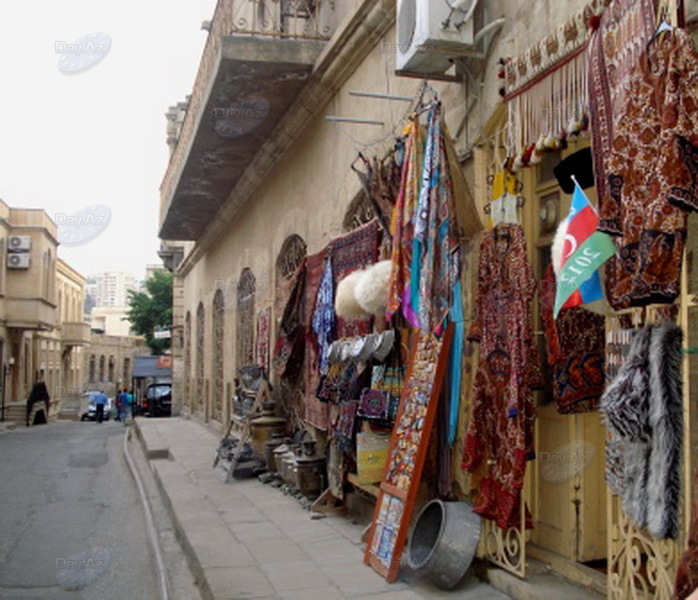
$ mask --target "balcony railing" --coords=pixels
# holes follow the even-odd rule
[[[233,21],[232,34],[256,35],[302,39],[329,39],[331,32],[325,13],[334,9],[334,1],[310,0],[237,0],[233,5]]]
[[[205,95],[217,64],[223,37],[228,35],[273,36],[288,39],[327,39],[331,37],[330,23],[335,0],[218,0],[189,102],[176,144],[171,153],[169,164],[161,184],[161,219],[162,223],[185,160],[187,145],[194,135],[198,117],[206,100]]]

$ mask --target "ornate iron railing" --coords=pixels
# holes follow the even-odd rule
[[[301,39],[328,39],[330,35],[330,28],[325,17],[326,12],[334,9],[334,0],[235,0],[233,4],[233,25],[231,33]]]

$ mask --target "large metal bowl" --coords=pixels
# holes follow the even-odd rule
[[[416,521],[410,537],[407,556],[407,564],[413,571],[423,573],[440,588],[450,590],[461,581],[471,564],[477,549],[481,527],[481,518],[473,512],[471,506],[465,502],[444,502],[440,500],[431,500],[421,511]]]

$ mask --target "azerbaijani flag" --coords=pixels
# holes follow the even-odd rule
[[[554,311],[555,319],[562,308],[581,305],[601,299],[603,295],[601,288],[598,270],[601,265],[616,253],[616,248],[610,236],[596,230],[599,216],[576,181],[565,236],[562,264],[557,277],[557,288]]]

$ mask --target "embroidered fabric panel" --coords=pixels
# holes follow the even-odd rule
[[[617,235],[618,255],[608,260],[606,272],[607,298],[616,310],[655,303],[672,303],[679,294],[681,265],[686,234],[687,210],[695,210],[698,205],[698,84],[698,54],[689,35],[684,30],[661,33],[651,41],[624,82],[627,93],[624,102],[613,115],[612,147],[604,159],[607,176],[608,195],[601,196],[600,229]]]
[[[472,412],[461,467],[473,473],[483,465],[486,473],[482,480],[474,508],[475,512],[496,522],[499,528],[520,527],[520,502],[527,460],[533,455],[533,427],[535,416],[532,389],[542,384],[542,373],[533,341],[531,306],[536,284],[528,258],[523,229],[520,225],[500,225],[486,233],[481,244],[475,317],[468,338],[480,342],[480,358],[474,381]]]

